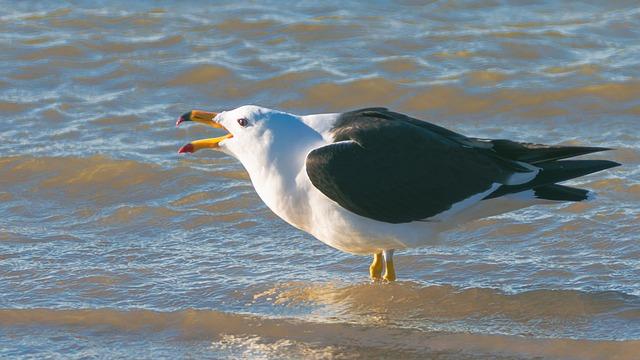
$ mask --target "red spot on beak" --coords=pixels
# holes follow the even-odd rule
[[[194,146],[190,143],[181,147],[178,152],[179,154],[184,153],[193,153],[194,151]]]

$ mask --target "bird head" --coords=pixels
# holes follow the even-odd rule
[[[302,149],[300,147],[321,139],[320,135],[304,123],[299,116],[275,110],[252,105],[246,105],[235,109],[219,113],[197,110],[193,110],[181,116],[175,125],[190,121],[225,130],[227,134],[217,137],[193,141],[181,147],[178,153],[192,153],[202,149],[211,149],[221,151],[238,159],[249,171],[257,166],[274,165],[273,162],[292,162]]]

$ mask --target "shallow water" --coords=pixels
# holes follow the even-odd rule
[[[332,2],[285,5],[279,2],[208,4],[197,2],[110,2],[101,7],[90,2],[46,3],[25,1],[0,4],[0,164],[0,357],[165,357],[188,356],[223,358],[516,358],[634,358],[640,351],[640,206],[640,10],[635,2],[544,2],[506,6],[491,1],[419,4],[408,1],[355,4]],[[215,111],[252,103],[302,114],[341,111],[368,106],[386,106],[470,135],[527,141],[615,147],[616,151],[590,156],[620,161],[624,166],[567,183],[599,192],[594,202],[536,207],[471,223],[447,234],[433,247],[399,252],[396,260],[400,282],[384,285],[367,282],[368,258],[339,253],[284,223],[261,203],[239,163],[214,151],[179,157],[175,150],[189,140],[212,136],[212,130],[195,126],[173,127],[176,116],[195,107]]]

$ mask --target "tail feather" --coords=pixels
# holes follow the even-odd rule
[[[584,189],[576,188],[555,184],[547,185],[534,188],[534,196],[539,199],[551,200],[560,201],[574,201],[572,202],[583,201],[589,199],[590,195],[589,191]]]
[[[517,185],[503,185],[494,192],[486,197],[485,199],[493,198],[505,195],[511,193],[515,193],[531,189],[535,189],[543,186],[550,185],[596,172],[621,165],[619,163],[606,160],[567,160],[565,161],[557,161],[541,163],[537,165],[541,170],[537,176],[532,180],[526,183]]]
[[[595,147],[547,145],[515,142],[510,140],[500,139],[490,140],[493,150],[499,155],[508,159],[525,162],[532,164],[536,164],[558,160],[587,154],[597,152],[611,150],[610,148],[599,147]]]
[[[543,168],[540,173],[530,184],[537,186],[560,182],[575,178],[621,165],[617,162],[606,160],[567,160],[565,161],[556,161],[538,164],[538,167]]]

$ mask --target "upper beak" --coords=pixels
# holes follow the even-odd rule
[[[225,128],[217,122],[214,121],[214,119],[218,114],[214,112],[210,112],[199,110],[193,110],[180,116],[176,122],[176,126],[178,126],[182,123],[188,121],[192,121],[211,126],[217,128]]]
[[[227,129],[219,123],[213,120],[217,115],[217,113],[198,110],[193,110],[186,113],[179,117],[175,125],[178,126],[183,122],[192,121],[207,125],[216,128]],[[205,148],[215,148],[219,147],[219,143],[224,140],[234,136],[230,133],[220,137],[198,140],[194,141],[183,146],[179,149],[178,153],[185,153],[187,152],[192,153]]]

